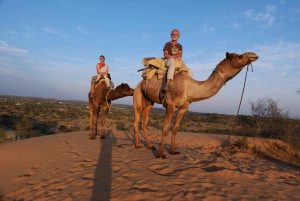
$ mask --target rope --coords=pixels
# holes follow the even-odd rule
[[[236,116],[235,121],[233,125],[230,133],[227,140],[229,141],[230,138],[232,133],[237,121],[241,105],[244,93],[245,86],[247,77],[247,73],[249,69],[249,65],[251,64],[252,70],[253,73],[253,67],[251,62],[249,63],[248,63],[245,77],[244,82],[242,93],[240,100],[239,106],[238,109]],[[246,53],[247,58],[249,59],[247,55]]]
[[[249,63],[248,63],[245,77],[244,82],[243,88],[241,96],[239,105],[235,120],[230,133],[229,134],[227,141],[229,142],[229,140],[233,132],[233,130],[236,124],[238,117],[240,109],[240,108],[242,101],[244,93],[245,86],[247,77],[247,73],[249,69],[249,65],[251,64],[252,68],[252,73],[253,71],[253,67],[251,62]],[[204,165],[205,166],[206,166],[211,163],[215,161],[225,149],[225,146],[222,147],[222,148],[216,156],[211,161]],[[249,61],[250,61],[247,55],[246,53],[246,55],[247,57]]]
[[[212,160],[206,163],[201,166],[199,166],[199,163],[195,164],[195,166],[189,167],[184,168],[175,170],[171,172],[163,174],[161,173],[159,173],[154,170],[152,170],[148,168],[145,169],[149,171],[150,171],[158,175],[163,176],[171,176],[175,174],[186,170],[198,168],[199,169],[203,169],[207,166],[215,161],[221,154],[225,149],[225,146],[222,146],[222,148]],[[235,122],[234,123],[231,131],[227,140],[229,141],[231,135],[234,127],[236,123],[237,118],[239,113],[242,100],[244,92],[246,82],[247,74],[247,73],[249,69],[249,65],[251,64],[252,70],[253,73],[253,67],[251,62],[249,62],[247,66],[246,75],[245,74],[244,84],[240,101],[237,113]],[[246,55],[249,61],[250,61],[247,55],[246,53]],[[238,170],[236,169],[229,169],[232,170]]]

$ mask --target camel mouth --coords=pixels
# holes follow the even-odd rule
[[[256,54],[255,56],[248,56],[248,64],[249,64],[255,61],[259,58]]]
[[[253,62],[257,60],[259,58],[255,53],[251,52],[248,52],[244,54],[248,57],[249,62]]]

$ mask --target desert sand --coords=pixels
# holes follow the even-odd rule
[[[141,141],[146,147],[142,149],[135,149],[133,131],[122,131],[110,130],[105,133],[106,139],[100,140],[98,135],[96,140],[89,140],[88,132],[78,132],[57,134],[7,143],[0,145],[0,194],[3,200],[37,200],[41,201],[46,200],[68,201],[75,200],[113,200],[117,201],[130,200],[160,201],[176,200],[300,200],[300,175],[298,167],[278,160],[259,157],[248,150],[228,149],[221,151],[228,136],[224,135],[191,133],[178,132],[176,143],[180,155],[172,155],[168,153],[170,142],[171,133],[169,133],[165,148],[165,153],[168,159],[155,158],[155,151],[147,150],[145,139],[141,136]],[[158,148],[160,140],[160,131],[154,130],[149,132],[154,146]],[[213,160],[218,152],[220,156]],[[263,141],[258,139],[257,143]]]

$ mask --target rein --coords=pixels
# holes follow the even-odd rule
[[[245,54],[248,59],[248,63],[245,65],[247,65],[246,76],[245,74],[244,84],[241,97],[237,113],[235,121],[233,125],[230,133],[229,134],[227,141],[229,142],[229,140],[232,134],[234,127],[236,124],[238,116],[240,109],[241,104],[244,92],[246,82],[247,74],[247,73],[249,69],[249,65],[251,64],[252,70],[253,73],[253,67],[251,62],[247,54]],[[206,163],[203,167],[209,165],[209,164],[214,162],[220,155],[225,149],[225,148],[223,145],[222,148],[219,152],[219,153],[216,154],[215,158],[214,158],[210,161]]]
[[[230,138],[233,131],[234,127],[236,124],[240,109],[244,93],[245,86],[247,77],[247,73],[249,69],[249,65],[251,65],[252,69],[252,73],[253,72],[253,68],[252,63],[249,58],[247,54],[245,54],[248,59],[246,74],[245,76],[243,88],[241,96],[239,105],[238,110],[237,112],[235,121],[233,125],[230,133],[227,140],[229,141]]]

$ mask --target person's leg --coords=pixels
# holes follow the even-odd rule
[[[164,88],[165,91],[168,91],[168,86],[171,80],[173,80],[175,69],[176,66],[175,59],[171,58],[173,59],[166,59],[166,64],[168,67],[167,78],[167,82]]]
[[[90,93],[90,97],[93,97],[95,88],[96,81],[97,79],[97,75],[93,76],[93,77],[91,81]]]
[[[94,83],[91,83],[90,92],[90,97],[92,98],[94,93],[94,89],[95,87]]]
[[[106,76],[104,76],[107,87],[110,88],[110,82],[111,82],[109,78]]]

